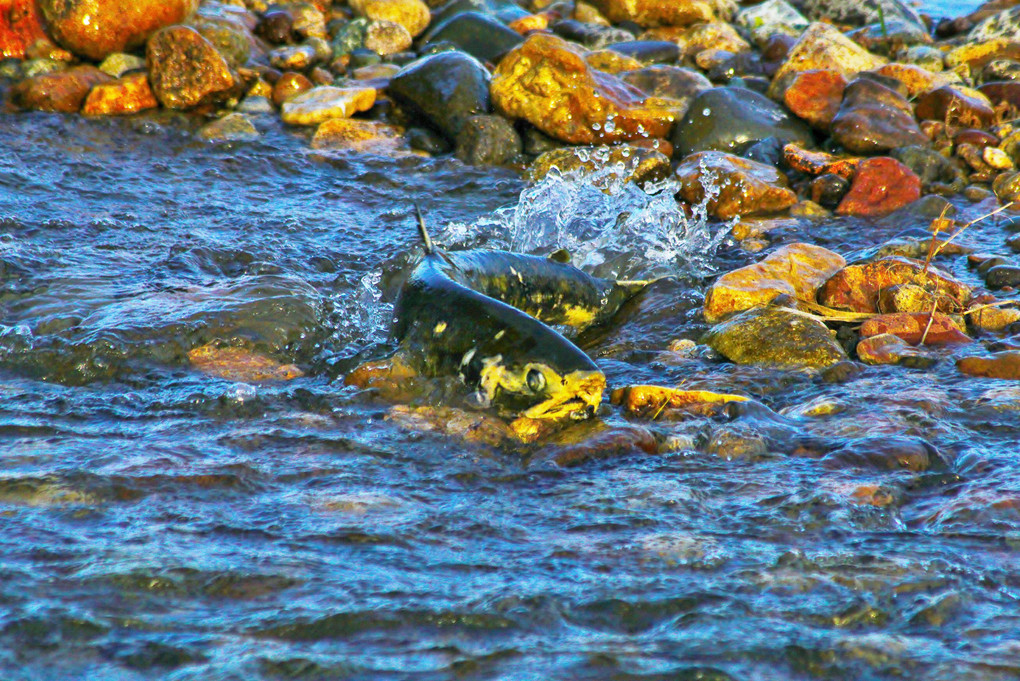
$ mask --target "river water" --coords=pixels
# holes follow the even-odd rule
[[[1017,679],[1020,670],[1020,386],[958,375],[949,352],[931,368],[870,367],[840,383],[821,376],[741,367],[704,358],[685,361],[661,353],[673,339],[699,337],[704,276],[753,260],[696,217],[685,222],[673,203],[626,186],[554,178],[530,189],[509,169],[469,168],[450,160],[318,154],[270,117],[258,123],[264,135],[255,143],[212,145],[195,140],[196,120],[165,115],[106,121],[28,113],[0,118],[0,521],[0,679],[140,679]],[[341,384],[358,359],[383,353],[393,287],[417,254],[411,203],[420,202],[439,240],[453,247],[482,243],[538,252],[566,244],[589,269],[628,276],[678,274],[653,288],[608,329],[580,340],[616,385],[650,382],[748,394],[762,403],[730,414],[649,425],[666,447],[656,456],[628,446],[587,450],[559,443],[495,448],[387,420],[389,405]],[[305,376],[283,383],[240,384],[195,371],[186,352],[216,340],[241,345],[300,367]],[[882,221],[780,221],[771,243],[807,240],[850,254],[926,221],[921,215]],[[1004,251],[1005,231],[988,219],[966,234],[985,249]],[[959,256],[939,263],[973,284],[979,281]],[[974,217],[993,205],[960,202],[961,217]],[[603,419],[611,430],[628,426],[612,409]]]

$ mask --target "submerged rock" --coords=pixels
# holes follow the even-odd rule
[[[231,381],[253,383],[292,380],[305,375],[295,364],[283,364],[265,355],[240,347],[218,347],[213,343],[189,350],[187,356],[192,366],[204,373]]]
[[[972,356],[959,359],[956,363],[957,369],[962,373],[973,376],[1013,380],[1020,380],[1020,351],[1014,350],[1008,350],[985,356]]]
[[[233,112],[202,127],[197,135],[203,139],[217,142],[236,141],[250,141],[258,138],[259,134],[250,118],[243,113]]]
[[[796,194],[789,189],[786,177],[772,166],[717,151],[704,151],[686,157],[676,169],[676,175],[681,185],[680,196],[690,204],[697,204],[709,197],[706,206],[709,214],[724,219],[744,215],[765,215],[783,211],[797,202]]]
[[[710,323],[718,322],[731,314],[767,304],[779,296],[786,295],[793,299],[814,302],[816,290],[847,263],[841,256],[823,247],[805,243],[797,243],[784,246],[757,263],[734,270],[719,277],[712,285],[706,294],[703,317]]]
[[[809,316],[792,311],[769,307],[748,310],[711,329],[704,338],[705,343],[734,363],[789,369],[810,368],[819,369],[828,367],[848,359],[844,350],[824,324]]]
[[[318,86],[290,98],[281,106],[281,118],[286,123],[294,125],[317,125],[330,118],[348,118],[356,113],[369,110],[376,100],[376,92],[375,88],[353,87]]]
[[[905,364],[917,367],[933,363],[937,360],[932,354],[912,346],[897,335],[888,333],[871,336],[860,340],[856,347],[856,353],[861,362],[873,365],[888,365]]]
[[[342,118],[332,118],[320,123],[310,143],[312,149],[348,149],[361,152],[388,155],[407,150],[407,144],[404,140],[400,128],[377,121]]]
[[[461,51],[447,51],[424,57],[409,64],[393,76],[387,89],[388,94],[415,113],[421,116],[451,141],[455,140],[468,117],[490,112],[489,73],[476,59]]]
[[[671,169],[669,157],[658,151],[625,145],[613,145],[615,146],[587,147],[572,146],[546,151],[533,161],[529,169],[528,179],[538,182],[555,167],[562,174],[570,173],[589,174],[610,166],[617,165],[623,166],[627,171],[627,179],[640,185],[649,182],[661,181],[670,175]]]
[[[79,55],[98,61],[111,53],[128,51],[141,46],[153,32],[163,27],[180,22],[198,8],[199,0],[134,0],[130,2],[110,2],[106,0],[39,0],[39,5],[46,19],[51,34],[58,43]]]
[[[678,116],[680,106],[678,102],[645,97],[641,92],[614,76],[590,68],[579,48],[557,37],[537,33],[503,58],[492,77],[491,92],[493,104],[511,118],[522,118],[552,137],[576,144],[668,137]]]
[[[652,385],[636,385],[612,390],[610,403],[622,406],[627,413],[633,416],[655,420],[661,416],[666,416],[665,420],[670,420],[665,412],[669,411],[674,412],[678,411],[708,415],[717,413],[721,407],[730,402],[746,402],[749,398],[739,395],[717,393],[700,390],[682,390]]]
[[[768,138],[774,138],[810,147],[815,145],[810,128],[802,122],[791,116],[779,105],[759,93],[740,87],[718,87],[700,93],[692,100],[687,112],[678,125],[672,140],[678,158],[695,152],[711,150],[739,153],[755,143]]]

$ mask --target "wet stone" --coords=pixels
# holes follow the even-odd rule
[[[325,121],[319,125],[310,143],[312,149],[345,149],[368,153],[391,155],[407,149],[400,128],[377,121],[342,118],[333,118]]]
[[[458,159],[470,165],[500,165],[512,162],[518,159],[522,151],[522,142],[514,127],[503,116],[493,115],[478,115],[467,118],[456,140],[455,154]]]
[[[915,114],[918,119],[930,119],[944,122],[949,125],[983,128],[991,124],[995,117],[991,104],[983,94],[977,91],[966,91],[958,87],[943,86],[921,96],[916,102]]]
[[[1008,350],[985,356],[972,356],[959,359],[956,363],[957,369],[962,373],[973,376],[1012,380],[1020,380],[1020,351],[1014,350]]]
[[[850,467],[877,470],[906,470],[914,473],[945,466],[945,461],[940,452],[928,442],[918,437],[893,435],[880,437],[870,437],[857,439],[823,457],[822,461],[825,466],[831,468],[843,468]]]
[[[48,39],[42,23],[37,0],[8,0],[0,14],[0,58],[13,58],[22,59],[27,56],[26,52],[38,41]]]
[[[174,26],[160,30],[147,43],[147,61],[153,93],[163,106],[172,109],[188,109],[206,102],[223,100],[234,94],[238,84],[228,64],[211,43],[193,29],[185,26]]]
[[[88,93],[93,86],[112,80],[109,76],[93,66],[78,66],[69,69],[32,77],[19,83],[11,89],[11,99],[16,106],[26,109],[55,112],[74,113],[79,111]]]
[[[592,49],[604,48],[612,44],[634,39],[634,34],[621,28],[603,26],[567,19],[555,22],[551,27],[554,33],[566,39]]]
[[[430,29],[423,37],[423,41],[426,45],[447,42],[483,62],[497,62],[498,58],[523,42],[522,36],[492,17],[479,12],[466,12],[453,16]]]
[[[155,108],[159,105],[152,92],[147,75],[145,72],[126,76],[112,82],[96,84],[89,92],[80,111],[84,115],[124,115]]]
[[[199,4],[197,0],[139,0],[127,3],[109,2],[102,0],[40,0],[39,6],[45,17],[51,34],[58,43],[76,53],[97,61],[114,52],[125,52],[141,46],[152,33],[158,29],[180,21],[196,10]]]
[[[349,4],[357,14],[372,20],[381,20],[394,22],[402,25],[412,37],[416,37],[426,30],[431,20],[431,14],[428,5],[420,0],[352,0]]]
[[[590,68],[584,60],[584,53],[578,48],[555,36],[535,34],[501,60],[492,78],[491,93],[494,106],[508,117],[522,118],[552,137],[577,144],[666,137],[673,128],[679,112],[680,103],[648,97],[614,76]]]
[[[671,169],[669,157],[658,151],[625,145],[590,147],[571,146],[553,149],[543,153],[534,160],[529,168],[528,177],[531,181],[538,182],[555,168],[562,174],[588,175],[611,165],[621,165],[627,169],[627,179],[640,185],[650,182],[660,181],[669,176]]]
[[[146,68],[146,63],[144,59],[135,55],[117,52],[109,55],[100,63],[98,68],[112,77],[119,78],[124,75],[127,71],[142,69]]]
[[[290,98],[312,88],[313,84],[306,76],[297,72],[289,71],[282,74],[273,86],[272,95],[273,102],[279,107]]]
[[[919,129],[910,105],[902,95],[890,88],[886,87],[871,79],[858,78],[847,86],[837,114],[831,123],[833,139],[851,152],[869,154],[911,144],[925,144],[929,142],[928,137]]]
[[[287,46],[277,48],[268,53],[268,57],[271,64],[276,68],[283,70],[287,70],[302,71],[310,67],[316,60],[316,55],[315,51],[311,46],[303,45]]]
[[[691,205],[702,202],[707,195],[706,185],[710,183],[718,190],[716,195],[708,201],[706,208],[711,215],[725,219],[741,215],[766,215],[782,211],[796,203],[796,194],[789,189],[786,177],[773,167],[718,151],[704,151],[686,157],[676,169],[676,176],[681,185],[680,196]]]
[[[427,56],[406,66],[392,78],[387,91],[395,99],[423,118],[440,131],[450,140],[455,140],[468,117],[489,112],[489,74],[476,59],[465,53],[457,51],[449,51]]]
[[[892,149],[888,155],[903,164],[919,177],[923,192],[929,192],[936,184],[948,187],[955,193],[963,190],[967,181],[965,174],[958,166],[928,145],[910,145]]]
[[[377,98],[375,88],[319,86],[288,98],[281,107],[281,118],[285,123],[293,125],[317,125],[330,118],[348,118],[358,112],[366,111],[371,108]]]
[[[958,344],[968,344],[972,341],[951,318],[940,312],[918,312],[914,313],[900,312],[901,313],[884,314],[869,318],[862,324],[860,332],[863,338],[888,334],[894,335],[912,345],[919,345],[924,338],[924,345],[934,346]]]
[[[636,87],[648,95],[652,96],[672,99],[680,103],[682,111],[686,111],[692,99],[700,93],[712,88],[711,82],[696,70],[676,66],[664,65],[653,65],[636,70],[619,73],[621,80]]]
[[[635,70],[641,68],[642,64],[637,60],[608,48],[590,52],[585,55],[585,61],[591,68],[611,74],[617,75],[623,72]]]
[[[777,308],[756,308],[741,313],[713,328],[706,334],[704,341],[713,349],[735,363],[787,369],[810,368],[819,369],[831,366],[847,359],[846,353],[825,325],[811,317]]]
[[[887,157],[876,157],[867,159],[859,164],[849,190],[837,207],[835,212],[842,215],[876,216],[884,215],[915,201],[920,197],[921,184],[919,178],[907,167],[894,159]]]
[[[1007,287],[1015,288],[1020,287],[1020,267],[1013,265],[1007,265],[1003,264],[992,267],[985,274],[985,282],[988,287],[994,289],[999,289]]]
[[[293,29],[293,18],[289,12],[284,9],[275,9],[264,12],[254,31],[258,36],[270,43],[276,45],[287,44],[293,41],[296,35]]]
[[[850,181],[837,174],[828,173],[819,176],[812,181],[810,187],[810,194],[811,200],[828,209],[835,209],[850,188]]]
[[[968,43],[981,42],[1001,38],[1020,39],[1020,7],[1014,7],[988,17],[973,27],[968,34],[967,39]]]
[[[330,44],[333,50],[333,54],[335,58],[350,54],[356,49],[364,47],[364,43],[370,21],[364,18],[358,18],[347,23],[333,36]]]
[[[727,19],[732,15],[733,5],[725,0],[671,0],[667,3],[660,0],[592,0],[591,4],[612,23],[633,22],[643,27],[668,26],[684,26],[699,22],[711,21],[717,17]]]
[[[827,132],[830,125],[840,108],[847,83],[843,75],[835,70],[807,70],[795,75],[783,96],[784,103],[792,112],[815,128]]]
[[[203,139],[216,142],[239,141],[250,141],[258,138],[259,134],[249,117],[242,113],[235,112],[227,115],[222,118],[207,124],[199,130],[198,135]]]
[[[828,70],[836,70],[848,79],[861,72],[877,68],[884,64],[885,60],[872,54],[849,39],[833,27],[822,23],[813,23],[802,34],[774,76],[768,94],[772,96],[779,96],[794,75],[802,71],[819,69]]]
[[[764,47],[769,38],[778,35],[784,36],[799,37],[809,24],[809,20],[792,5],[784,0],[769,0],[765,2],[749,6],[740,10],[735,19],[735,24],[741,27],[749,33],[753,41],[760,47]]]
[[[932,364],[937,360],[932,354],[914,347],[901,338],[893,334],[881,334],[861,339],[856,347],[856,353],[861,362],[873,365],[893,365],[902,364],[919,368]]]
[[[756,142],[771,137],[809,147],[814,146],[814,139],[809,126],[791,116],[781,107],[759,93],[740,87],[718,87],[700,93],[692,101],[685,116],[677,125],[672,141],[677,157],[681,158],[695,152],[708,150],[727,151],[738,153]]]
[[[930,267],[925,271],[924,262],[901,257],[885,257],[878,260],[850,265],[839,271],[824,284],[818,294],[818,301],[827,307],[869,313],[878,313],[879,291],[896,285],[917,284],[931,291],[937,291],[960,306],[967,300],[970,294],[970,288],[935,267]]]
[[[664,41],[638,40],[610,44],[607,48],[634,59],[644,65],[663,64],[675,64],[680,57],[680,48],[675,43]]]
[[[303,372],[293,364],[282,364],[265,355],[240,347],[218,347],[211,344],[195,348],[188,352],[188,358],[192,366],[200,371],[226,380],[251,383],[255,382],[282,381],[290,380],[302,376]]]
[[[912,24],[923,29],[925,25],[913,5],[901,0],[874,0],[870,2],[861,2],[854,0],[803,0],[802,7],[804,13],[812,20],[828,20],[834,23],[856,25],[873,24],[881,21],[890,22],[894,20]]]

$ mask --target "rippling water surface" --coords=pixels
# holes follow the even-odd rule
[[[7,679],[894,679],[1017,679],[1020,669],[1020,389],[1010,383],[960,377],[948,355],[931,369],[867,368],[845,382],[662,354],[672,339],[699,337],[704,274],[752,259],[725,242],[714,256],[714,227],[687,221],[661,199],[559,179],[529,189],[509,169],[467,168],[454,161],[318,155],[267,120],[261,142],[235,146],[198,143],[187,118],[83,121],[44,114],[0,118],[0,545],[0,677]],[[402,427],[384,418],[389,406],[343,386],[341,378],[361,358],[384,352],[388,299],[415,253],[411,202],[418,201],[448,245],[485,243],[539,251],[565,241],[589,268],[629,275],[673,273],[684,277],[655,286],[609,329],[581,340],[615,384],[654,382],[749,394],[764,404],[721,416],[651,424],[665,451],[655,456],[627,447],[580,450],[562,442],[499,449]],[[212,377],[190,367],[187,351],[214,341],[247,347],[300,367],[306,375],[289,382],[246,385]],[[924,223],[781,222],[772,241],[810,240],[849,253]],[[1001,251],[1005,233],[989,220],[968,235]],[[941,263],[972,283],[978,280],[958,257]],[[619,413],[610,413],[609,428],[626,427]],[[960,204],[965,215],[990,208]]]

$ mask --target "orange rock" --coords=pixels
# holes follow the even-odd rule
[[[344,384],[367,390],[372,390],[385,400],[396,401],[408,401],[415,395],[415,383],[419,378],[419,374],[398,356],[390,359],[363,363],[357,367],[344,378]]]
[[[835,174],[849,180],[854,177],[857,167],[864,158],[858,157],[840,157],[820,151],[811,151],[792,143],[784,146],[784,159],[791,168],[812,175]]]
[[[312,82],[304,75],[300,73],[292,71],[287,71],[282,74],[274,85],[272,92],[272,100],[277,106],[281,106],[286,100],[295,95],[307,91],[313,87]]]
[[[885,60],[872,54],[855,43],[834,27],[828,24],[816,22],[809,25],[788,53],[785,60],[773,77],[768,93],[771,98],[780,95],[795,74],[803,71],[820,69],[835,70],[848,79],[859,72],[873,69],[885,64]]]
[[[895,313],[876,316],[865,321],[860,330],[861,336],[865,338],[887,334],[895,335],[911,345],[919,345],[923,336],[925,345],[967,344],[973,341],[948,316],[939,312],[934,312],[934,319],[930,313]],[[924,334],[926,327],[929,333]]]
[[[867,313],[876,313],[880,291],[889,287],[902,284],[917,284],[952,299],[961,307],[970,295],[970,288],[934,267],[929,267],[928,271],[924,273],[924,262],[901,257],[887,257],[878,260],[847,266],[831,277],[821,288],[818,295],[819,303],[829,307]]]
[[[786,177],[772,166],[760,163],[718,151],[704,151],[687,156],[675,170],[681,185],[680,196],[689,204],[696,204],[705,199],[706,193],[704,183],[710,180],[719,192],[707,202],[708,212],[715,217],[726,219],[742,215],[765,215],[783,211],[796,203],[796,194],[788,188]]]
[[[199,5],[199,0],[134,0],[127,2],[108,0],[39,0],[40,7],[46,19],[52,36],[58,43],[76,53],[97,61],[101,60],[110,53],[130,51],[142,45],[152,33],[162,27],[177,23],[195,11]]]
[[[26,57],[26,50],[38,40],[47,40],[48,38],[43,28],[36,0],[0,0],[0,57],[22,59]]]
[[[819,130],[826,131],[839,109],[847,82],[846,78],[839,72],[834,70],[806,70],[795,75],[783,95],[784,103],[795,114]]]
[[[975,356],[962,358],[956,361],[957,369],[962,373],[973,376],[1015,380],[1020,380],[1020,351],[1010,350],[991,354],[991,356]]]
[[[389,410],[386,419],[408,430],[433,432],[449,436],[459,437],[469,442],[494,446],[505,444],[516,439],[504,421],[490,415],[447,407],[412,407],[398,404]]]
[[[804,243],[795,243],[780,248],[759,262],[727,273],[719,277],[707,291],[704,309],[704,318],[710,323],[716,323],[731,314],[767,304],[780,295],[787,295],[795,300],[814,301],[817,289],[834,274],[846,265],[845,260],[839,255],[822,247]]]
[[[877,216],[889,213],[916,200],[920,197],[921,186],[920,179],[905,165],[889,157],[877,157],[867,159],[858,165],[849,190],[837,207],[835,213],[842,215]]]
[[[921,96],[916,103],[915,114],[918,119],[930,119],[944,122],[949,125],[979,128],[983,128],[991,124],[995,118],[995,113],[987,97],[977,91],[950,86],[943,86]]]
[[[83,65],[64,70],[45,74],[24,80],[13,87],[11,91],[11,98],[14,104],[25,109],[56,112],[74,113],[79,111],[85,98],[93,86],[113,79],[95,67]]]
[[[944,84],[949,84],[954,79],[959,83],[959,77],[953,72],[935,73],[915,64],[893,62],[872,70],[876,74],[892,78],[900,83],[906,91],[907,98],[912,98],[929,91]]]
[[[721,18],[728,18],[728,4],[719,0],[591,0],[590,4],[613,23],[628,21],[634,22],[644,27],[669,26],[684,26],[700,22],[713,21],[719,12]]]
[[[614,76],[591,68],[585,61],[585,53],[578,47],[553,35],[533,34],[502,58],[491,80],[491,97],[496,108],[511,118],[523,118],[550,136],[575,144],[605,143],[641,138],[668,138],[682,107],[681,103],[670,100],[647,97],[637,89]]]
[[[118,115],[131,114],[144,110],[157,108],[159,105],[152,92],[146,73],[135,73],[109,83],[102,83],[93,87],[85,100],[81,113],[85,115]]]
[[[731,402],[748,401],[749,398],[738,395],[717,393],[699,390],[682,390],[652,385],[635,385],[613,390],[611,394],[611,404],[620,405],[631,415],[643,418],[656,419],[662,411],[668,409],[713,414],[719,405]]]
[[[377,121],[340,118],[333,118],[322,122],[318,127],[310,143],[312,149],[349,149],[367,153],[391,154],[399,150],[410,151],[402,136],[403,129]]]
[[[292,364],[282,364],[264,355],[241,348],[232,347],[218,348],[211,344],[189,350],[188,359],[195,368],[205,373],[232,381],[249,382],[283,381],[290,380],[304,375],[300,369]]]
[[[543,14],[532,14],[517,19],[508,24],[508,27],[524,36],[532,31],[547,29],[549,25],[549,19],[547,15]]]

